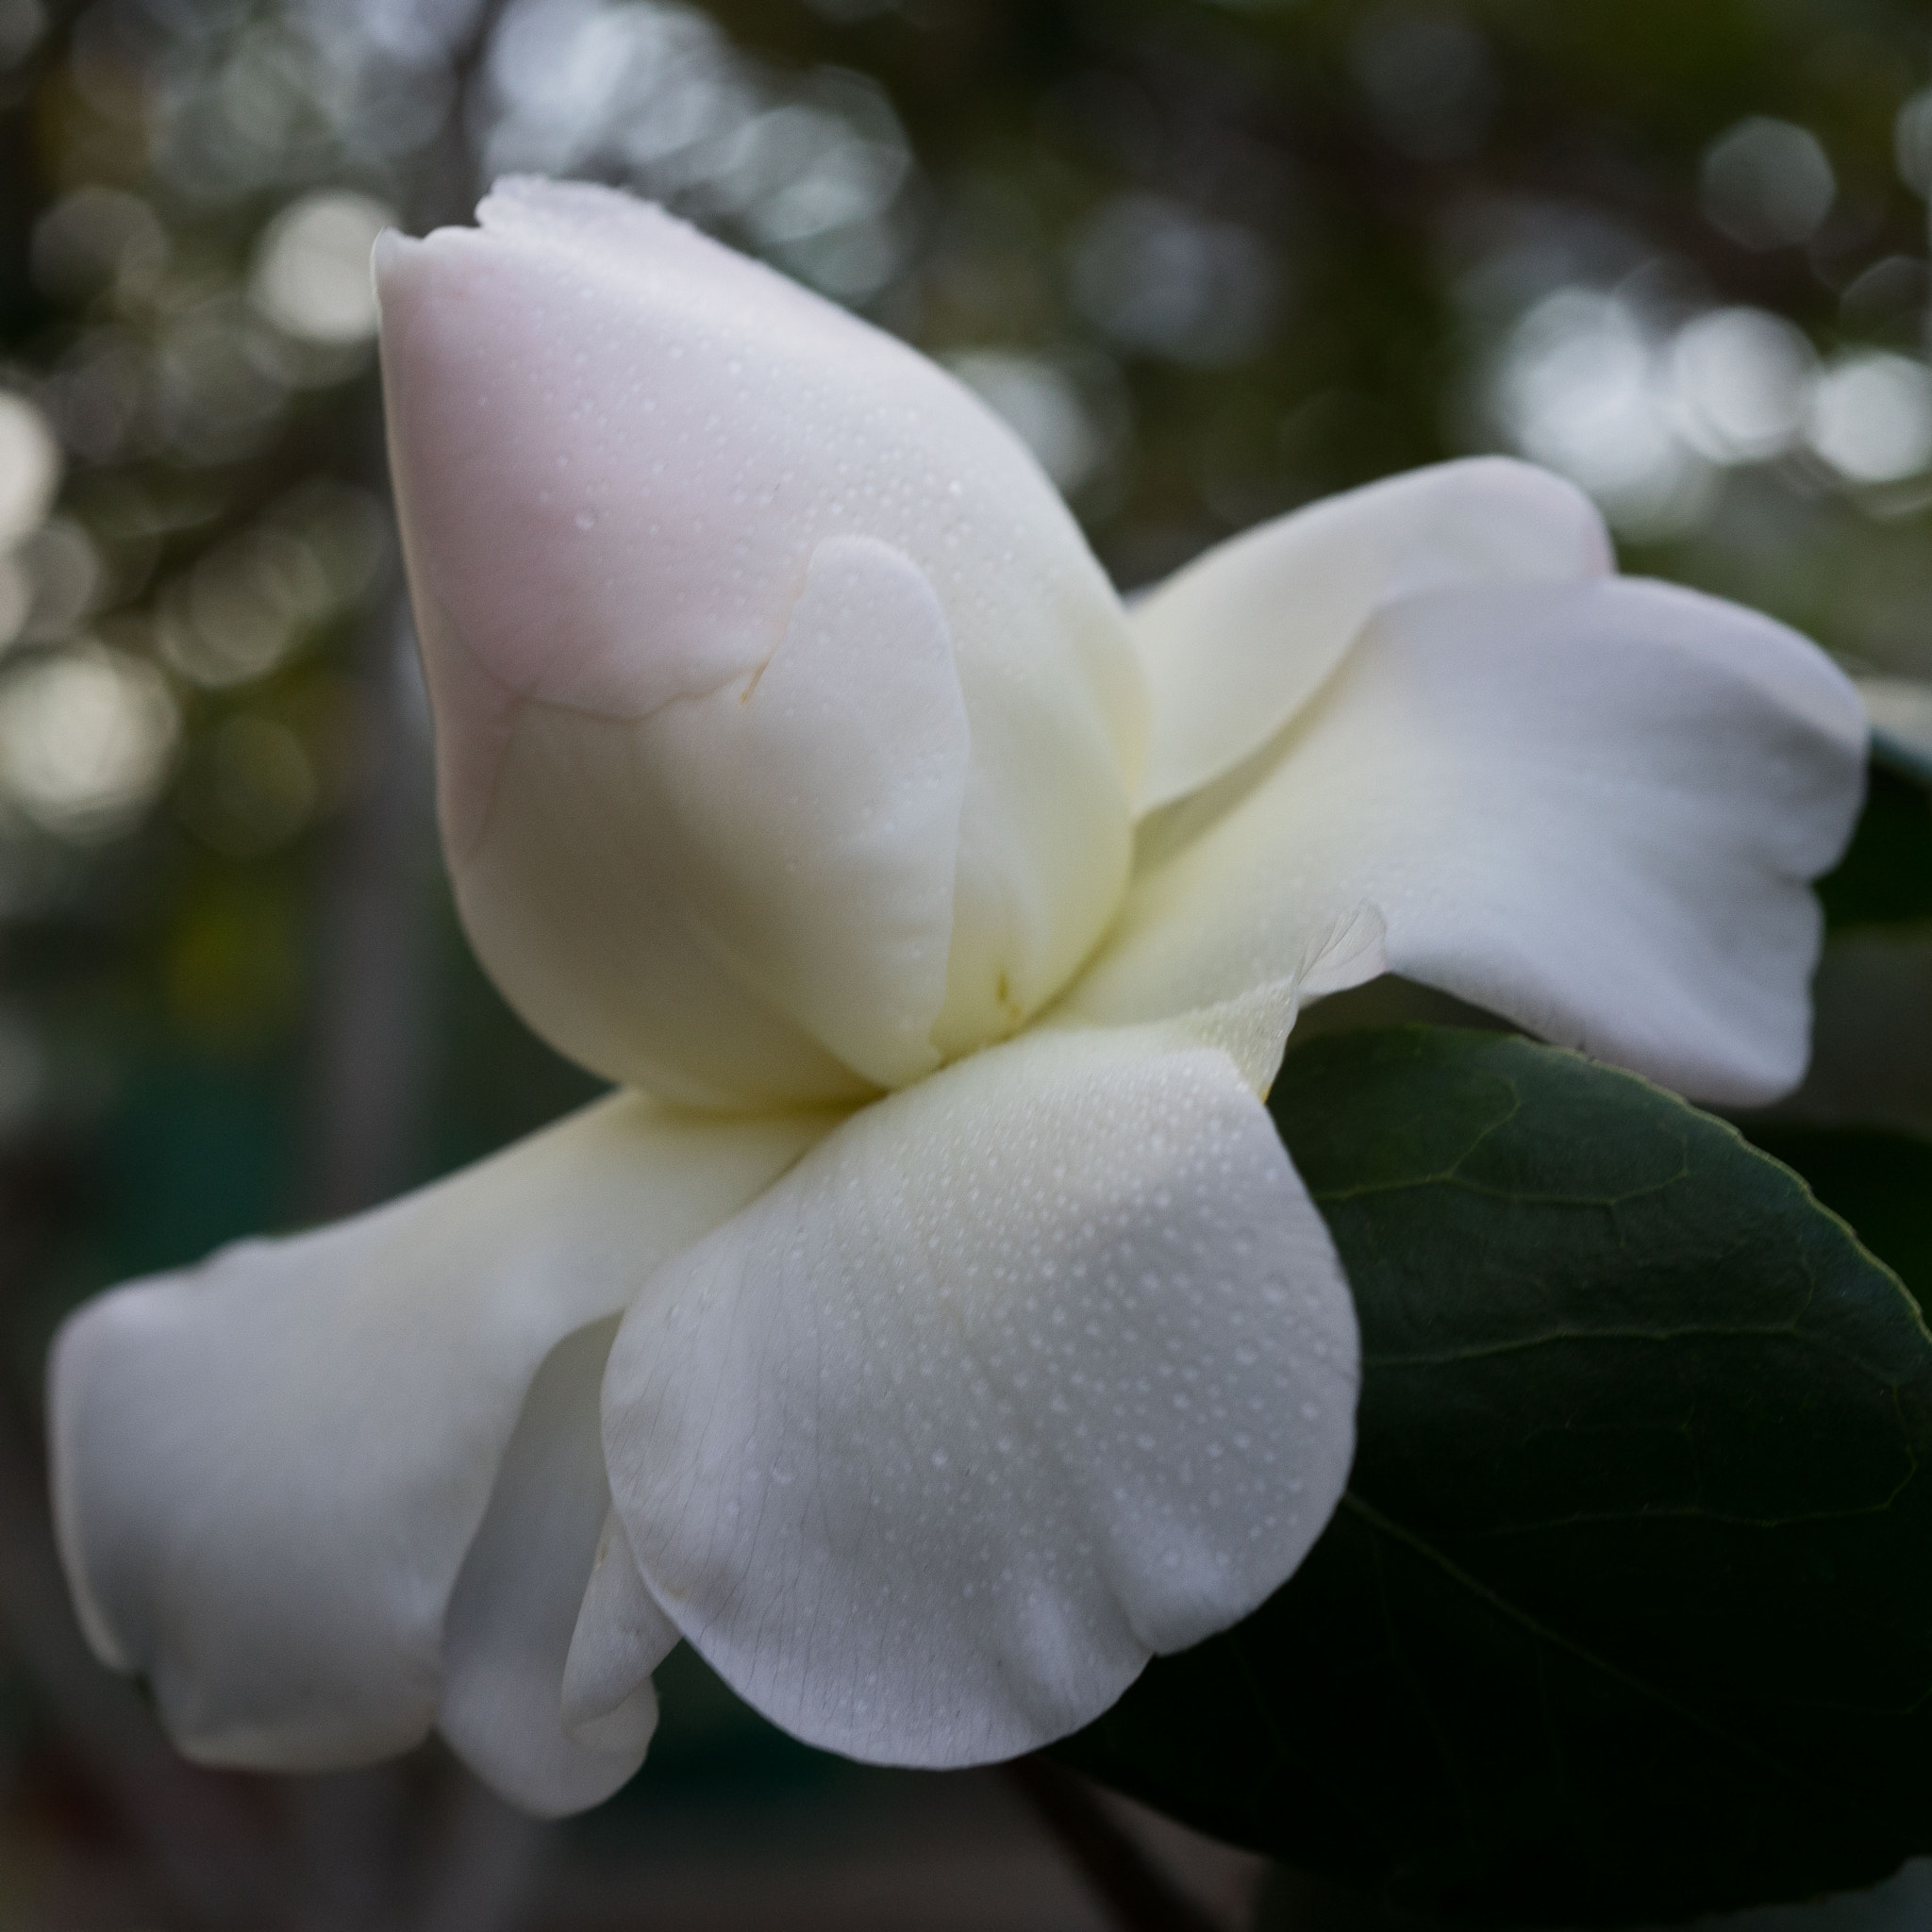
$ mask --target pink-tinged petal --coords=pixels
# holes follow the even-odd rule
[[[1145,687],[1117,599],[1051,486],[1020,443],[962,385],[898,342],[631,197],[591,186],[507,181],[481,206],[479,227],[384,242],[376,255],[393,469],[438,731],[444,842],[477,951],[537,1029],[605,1074],[713,1105],[847,1096],[1013,1030],[1069,979],[1116,908],[1130,858],[1130,798],[1145,735]],[[686,832],[782,733],[772,705],[756,753],[722,728],[684,732],[691,716],[726,690],[747,696],[808,650],[856,666],[829,716],[795,712],[790,766],[818,774],[824,811],[849,811],[862,774],[886,804],[932,778],[928,746],[874,728],[949,653],[965,742],[952,845],[941,853],[935,812],[880,811],[862,830],[882,864],[821,885],[801,874],[791,904],[768,910],[752,983],[712,901],[684,891],[700,876],[738,904],[757,897],[755,879],[725,877]],[[880,930],[895,945],[910,915],[898,889],[916,877],[920,946],[945,957],[939,1002],[920,980],[921,1058],[901,1039],[910,997],[868,1029],[824,1013]],[[591,789],[611,824],[559,823],[550,796],[558,760],[610,770]],[[653,889],[612,902],[612,854],[660,854]],[[774,781],[738,799],[772,841],[785,830],[787,789]],[[676,783],[654,761],[626,795],[612,773],[659,753],[646,736],[689,742]],[[626,933],[626,981],[599,935],[613,918]],[[799,905],[833,908],[812,930],[789,924]],[[849,932],[839,962],[824,963],[831,925]],[[699,744],[730,751],[714,774]],[[880,679],[896,648],[909,665]]]

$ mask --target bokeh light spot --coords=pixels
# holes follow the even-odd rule
[[[1699,201],[1707,219],[1729,238],[1749,249],[1763,250],[1804,243],[1821,227],[1836,198],[1836,175],[1822,145],[1810,131],[1788,122],[1755,115],[1736,125],[1713,142],[1703,158]]]
[[[285,208],[270,225],[258,245],[250,291],[257,307],[277,326],[301,341],[342,347],[367,341],[375,335],[377,314],[370,258],[375,237],[395,219],[391,209],[369,196],[324,190],[305,196]]]
[[[1858,483],[1889,483],[1918,474],[1932,463],[1932,374],[1919,361],[1888,352],[1853,351],[1838,358],[1823,375],[1813,392],[1807,436],[1813,449],[1845,477]]]
[[[162,783],[178,734],[178,714],[165,681],[151,664],[94,643],[24,663],[0,683],[0,792],[43,829],[83,842],[125,830],[143,813]]]

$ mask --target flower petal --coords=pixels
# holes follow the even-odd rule
[[[796,1735],[861,1758],[938,1767],[999,1759],[1069,1733],[1110,1705],[1154,1653],[1183,1648],[1245,1615],[1295,1569],[1340,1497],[1352,1452],[1357,1346],[1352,1304],[1333,1247],[1263,1108],[1228,1056],[1177,1028],[1030,1032],[862,1109],[741,1215],[661,1270],[622,1324],[606,1379],[606,1450],[614,1499],[650,1592],[741,1695]]]
[[[635,1735],[641,1750],[656,1723],[656,1706],[649,1676],[678,1641],[681,1634],[654,1600],[638,1570],[620,1517],[613,1507],[608,1511],[589,1585],[585,1591],[567,1656],[561,1690],[561,1717],[567,1734],[592,1747],[610,1751],[625,1749]],[[592,1404],[593,1424],[599,1433],[599,1466],[602,1471],[601,1411]]]
[[[1802,1074],[1807,1051],[1808,978],[1818,957],[1820,914],[1806,883],[1831,864],[1848,838],[1862,790],[1864,716],[1850,684],[1803,638],[1741,608],[1658,583],[1614,578],[1568,588],[1492,588],[1418,598],[1381,613],[1325,691],[1206,826],[1138,876],[1113,941],[1067,1004],[1091,1020],[1130,1021],[1203,1006],[1266,979],[1339,913],[1367,902],[1385,917],[1390,969],[1707,1100],[1749,1104],[1789,1089]]]
[[[536,1028],[608,1076],[650,1085],[734,1038],[767,1042],[663,1091],[755,1106],[775,1092],[841,1099],[905,1058],[892,1030],[820,1038],[809,934],[775,1025],[761,993],[712,969],[706,1024],[632,982],[621,1022],[606,1010],[623,991],[608,970],[607,867],[583,862],[549,803],[558,740],[608,748],[611,727],[754,682],[782,649],[827,546],[861,539],[898,562],[897,576],[857,605],[874,641],[888,642],[910,595],[929,606],[908,644],[924,658],[928,633],[951,652],[970,735],[951,892],[950,957],[934,1040],[949,1055],[1011,1030],[1067,982],[1113,914],[1131,858],[1130,800],[1145,733],[1145,688],[1118,600],[1058,495],[1019,441],[957,380],[889,337],[651,208],[606,188],[512,179],[483,202],[479,227],[382,242],[376,258],[393,467],[438,737],[444,837],[472,940]],[[727,779],[699,768],[638,787],[651,822],[611,826],[605,847],[657,845],[709,813]],[[667,959],[655,980],[701,976],[678,963],[716,909],[634,888],[624,929],[658,935]],[[777,841],[786,814],[768,790],[740,803]],[[905,753],[911,786],[924,780],[923,751],[879,729],[878,744]],[[533,924],[550,928],[543,974],[525,971]],[[792,972],[791,944],[760,956],[766,980]],[[512,755],[526,728],[552,741],[542,756]],[[689,854],[663,861],[681,885],[703,870]],[[744,1060],[775,1069],[749,1091],[736,1087]],[[847,951],[863,958],[870,929],[859,920]],[[857,683],[847,702],[862,715],[874,694]]]
[[[608,1501],[600,1431],[598,1393],[616,1322],[608,1319],[579,1330],[558,1344],[538,1371],[502,1460],[489,1507],[464,1558],[444,1619],[439,1730],[476,1774],[506,1798],[539,1816],[560,1816],[602,1802],[630,1777],[642,1762],[658,1716],[649,1673],[671,1648],[676,1633],[658,1613],[656,1627],[669,1635],[588,1735],[563,1722],[563,1682],[572,1636],[602,1548]]]
[[[1423,592],[1485,581],[1559,582],[1600,576],[1614,566],[1602,519],[1580,490],[1546,472],[1510,459],[1482,457],[1419,470],[1322,501],[1219,544],[1136,604],[1130,621],[1152,696],[1152,736],[1139,797],[1140,809],[1150,810],[1208,784],[1266,743],[1320,688],[1375,609]]]
[[[759,1121],[693,1121],[626,1094],[602,1102],[462,1174],[319,1234],[227,1248],[199,1269],[127,1286],[81,1308],[58,1337],[50,1374],[54,1491],[63,1556],[91,1641],[108,1662],[150,1676],[171,1735],[199,1759],[264,1768],[317,1769],[366,1761],[416,1742],[436,1716],[443,1616],[537,1370],[562,1338],[624,1308],[649,1272],[743,1206],[828,1128],[823,1115]]]
[[[502,990],[572,1056],[694,1104],[777,1103],[902,1084],[939,1064],[932,1035],[946,991],[957,855],[970,757],[970,732],[943,614],[925,577],[897,551],[871,538],[835,538],[814,551],[776,654],[756,673],[704,695],[673,700],[641,720],[592,718],[548,703],[529,707],[504,760],[504,778],[523,808],[504,814],[458,876],[460,905]]]

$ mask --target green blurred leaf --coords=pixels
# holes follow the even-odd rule
[[[1521,1040],[1422,1026],[1320,1039],[1290,1057],[1273,1104],[1285,1139],[1335,1232],[1361,1312],[1366,1364],[1356,1469],[1338,1516],[1296,1578],[1237,1630],[1153,1666],[1115,1709],[1062,1749],[1075,1763],[1198,1825],[1419,1910],[1502,1924],[1628,1924],[1870,1884],[1932,1840],[1932,1341],[1910,1296],[1795,1179],[1725,1126],[1638,1079]]]
[[[1932,794],[1925,786],[1874,764],[1870,770],[1867,799],[1848,851],[1836,870],[1820,882],[1818,889],[1830,928],[1932,918]]]

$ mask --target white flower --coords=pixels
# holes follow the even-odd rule
[[[1502,460],[1449,464],[1333,500],[1223,545],[1125,613],[1032,459],[957,383],[906,348],[650,208],[604,190],[509,181],[467,229],[377,250],[395,472],[438,727],[444,841],[470,934],[529,1023],[625,1090],[471,1171],[358,1220],[118,1291],[68,1324],[53,1362],[54,1473],[63,1549],[95,1648],[151,1679],[171,1732],[203,1760],[265,1767],[341,1766],[405,1748],[436,1725],[488,1780],[538,1811],[595,1803],[641,1760],[656,1714],[649,1674],[681,1631],[750,1702],[802,1738],[868,1759],[952,1766],[1024,1752],[1103,1711],[1147,1661],[1237,1621],[1291,1574],[1336,1503],[1351,1457],[1357,1339],[1336,1254],[1260,1104],[1298,1002],[1391,968],[1699,1096],[1756,1101],[1798,1079],[1820,919],[1806,884],[1840,851],[1859,794],[1864,723],[1850,687],[1803,639],[1731,605],[1616,575],[1599,520],[1569,485]]]

